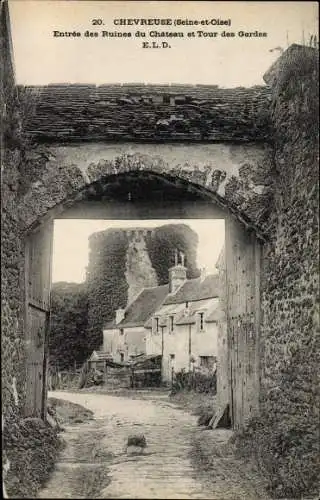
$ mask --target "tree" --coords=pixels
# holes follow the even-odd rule
[[[51,324],[49,342],[49,355],[51,364],[59,364],[59,368],[66,369],[73,367],[75,361],[82,364],[87,358],[90,353],[87,340],[88,304],[86,285],[82,284],[62,282],[53,284],[51,298]]]

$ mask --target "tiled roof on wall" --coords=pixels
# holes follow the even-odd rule
[[[269,105],[271,98],[270,88],[266,86],[257,86],[249,88],[240,87],[229,89],[206,85],[171,85],[115,84],[97,86],[93,85],[60,84],[38,87],[19,87],[21,94],[26,93],[34,102],[34,111],[28,115],[25,125],[26,131],[39,141],[47,142],[98,141],[130,140],[141,141],[155,140],[194,141],[256,141],[267,140],[269,135]]]

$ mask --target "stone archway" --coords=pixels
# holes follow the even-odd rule
[[[238,145],[234,151],[232,146],[217,145],[219,155],[222,155],[221,164],[206,159],[216,151],[207,148],[214,145],[205,145],[204,151],[198,150],[202,146],[180,146],[177,150],[176,159],[172,162],[161,156],[162,149],[156,149],[146,153],[138,151],[131,154],[125,153],[113,155],[114,151],[105,150],[96,152],[83,159],[83,148],[87,149],[87,146],[49,148],[45,163],[41,165],[41,170],[21,200],[18,209],[22,230],[27,230],[38,224],[42,217],[58,212],[84,198],[103,180],[122,174],[135,172],[147,175],[151,174],[175,184],[179,184],[198,193],[221,209],[232,214],[245,226],[252,229],[262,240],[266,238],[264,223],[269,206],[270,188],[270,175],[273,168],[269,149],[264,147]],[[188,161],[191,151],[195,157],[195,161]],[[228,148],[225,152],[221,153],[221,147]],[[182,147],[187,151],[181,154]],[[115,148],[118,153],[123,150]]]
[[[184,168],[165,171],[158,158],[125,155],[110,161],[91,163],[86,170],[72,165],[63,170],[51,171],[47,168],[26,194],[19,208],[21,221],[27,234],[26,290],[26,326],[29,351],[27,366],[27,400],[26,411],[28,415],[45,415],[46,395],[46,361],[48,346],[48,325],[50,313],[49,296],[53,219],[69,215],[73,208],[94,200],[102,200],[107,205],[117,198],[124,207],[126,203],[139,207],[139,200],[121,198],[133,190],[142,197],[146,195],[153,206],[151,211],[156,209],[154,186],[161,185],[164,205],[170,197],[180,200],[174,203],[183,206],[189,200],[193,201],[197,209],[202,206],[210,210],[211,218],[225,218],[227,224],[226,279],[227,292],[226,297],[227,331],[226,346],[228,350],[222,371],[227,382],[219,397],[219,403],[223,405],[230,403],[234,428],[241,428],[249,417],[258,411],[259,382],[258,369],[260,289],[259,285],[260,249],[255,223],[226,197],[219,194],[219,187],[224,181],[224,176],[205,168],[194,171]],[[149,189],[143,185],[139,187],[139,183],[149,185]],[[28,210],[32,205],[33,211]]]

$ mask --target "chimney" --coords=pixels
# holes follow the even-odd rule
[[[187,269],[184,265],[184,254],[175,250],[175,265],[169,269],[169,293],[175,293],[187,279]],[[179,264],[179,256],[181,261]]]
[[[120,308],[116,310],[116,316],[115,323],[118,324],[124,319],[125,315],[125,309],[121,308]]]

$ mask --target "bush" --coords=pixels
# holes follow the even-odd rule
[[[83,368],[83,369],[81,373],[78,387],[80,388],[103,385],[104,383],[104,374],[100,371],[95,368],[88,368],[88,364],[86,363]]]
[[[63,441],[59,438],[57,429],[53,429],[39,418],[30,418],[20,419],[18,415],[11,415],[5,422],[3,433],[3,446],[4,452],[10,463],[10,467],[6,477],[5,484],[9,498],[36,498],[37,492],[41,486],[48,479],[53,468],[59,452],[63,446]]]
[[[288,419],[278,421],[265,414],[264,418],[251,420],[245,430],[235,436],[235,441],[239,455],[243,457],[253,456],[264,476],[267,480],[272,497],[281,498],[300,498],[305,495],[317,494],[319,487],[319,469],[317,433],[317,429],[310,429],[310,423],[305,420],[299,422]]]
[[[195,391],[201,393],[216,394],[216,373],[211,373],[207,374],[202,372],[192,371],[186,372],[185,370],[181,370],[175,374],[172,386],[172,394],[175,394],[181,391]]]

